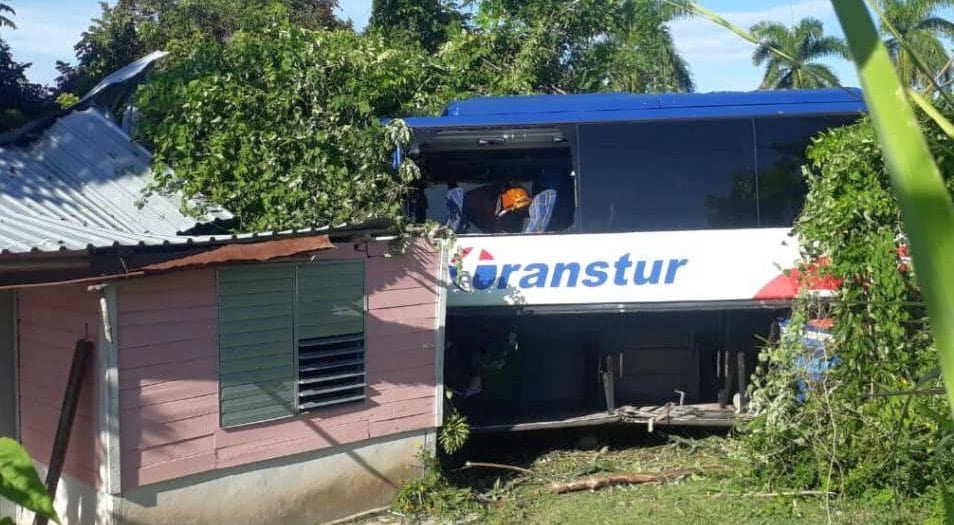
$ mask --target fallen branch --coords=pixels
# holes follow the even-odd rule
[[[510,465],[491,463],[466,461],[463,467],[465,469],[477,467],[480,468],[490,468],[514,471],[530,475],[534,475],[534,471],[524,468]]]
[[[628,473],[599,476],[594,476],[581,480],[569,482],[555,482],[550,484],[548,488],[551,492],[558,494],[588,490],[596,491],[609,486],[628,484],[641,484],[675,480],[692,474],[696,471],[685,469],[654,473]]]
[[[745,493],[744,496],[755,497],[780,497],[803,496],[831,496],[836,494],[832,492],[811,490],[805,490],[801,491],[776,492],[760,493]]]

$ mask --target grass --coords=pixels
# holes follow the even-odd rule
[[[606,524],[643,524],[660,525],[726,523],[734,525],[754,524],[825,523],[830,515],[823,496],[766,496],[756,487],[749,486],[740,473],[743,469],[734,452],[734,440],[718,436],[672,437],[668,440],[658,434],[647,436],[643,430],[629,427],[596,434],[566,431],[533,436],[504,436],[480,440],[478,445],[469,447],[447,462],[445,484],[437,497],[460,499],[463,494],[471,501],[463,506],[440,504],[431,506],[442,510],[436,515],[419,515],[412,518],[395,513],[370,519],[367,524],[415,522],[433,523],[534,524],[581,523],[589,525]],[[890,503],[873,497],[862,500],[832,500],[830,510],[833,524],[864,524],[924,523],[931,515],[930,501],[910,501],[900,512]],[[665,484],[618,486],[592,492],[581,492],[558,495],[550,493],[546,486],[553,481],[567,481],[593,475],[618,472],[652,472],[688,468],[702,472],[679,481]],[[532,469],[533,475],[493,469],[460,469],[464,459],[496,462]]]

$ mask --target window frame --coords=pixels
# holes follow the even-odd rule
[[[226,265],[215,269],[216,323],[216,369],[218,422],[219,428],[229,430],[278,421],[313,416],[327,410],[333,410],[342,406],[364,404],[368,403],[367,384],[367,317],[369,306],[367,279],[367,265],[365,259],[343,259],[323,261],[288,261],[264,263]],[[291,327],[292,375],[287,379],[292,382],[291,399],[294,409],[292,414],[238,423],[226,424],[222,396],[223,390],[222,373],[223,346],[222,342],[223,304],[223,290],[222,273],[233,269],[262,270],[274,268],[290,268],[293,278],[293,288],[287,300],[291,302]],[[363,340],[362,367],[364,378],[362,389],[363,396],[361,400],[346,401],[325,406],[302,410],[300,406],[300,386],[299,381],[301,377],[299,351],[302,338],[299,331],[301,286],[300,269],[308,265],[342,266],[348,264],[360,264],[362,279],[361,314],[362,327],[361,334]]]

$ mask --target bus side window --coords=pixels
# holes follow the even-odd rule
[[[750,119],[723,119],[719,120],[587,124],[580,126],[580,208],[583,230],[592,233],[752,227],[757,225],[757,214],[752,124]]]
[[[812,138],[824,130],[854,122],[856,116],[816,116],[812,117],[783,117],[755,119],[760,227],[787,227],[792,225],[802,208],[807,189],[801,169],[807,162],[805,154]]]

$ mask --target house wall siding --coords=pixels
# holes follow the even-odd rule
[[[49,463],[76,341],[85,336],[95,341],[100,320],[97,294],[88,292],[83,286],[57,286],[45,288],[28,289],[18,292],[18,325],[20,436],[25,447],[38,462],[45,464]],[[98,451],[97,442],[95,366],[91,359],[84,379],[64,466],[65,473],[91,486],[98,486]]]
[[[415,243],[405,256],[383,257],[382,243],[373,243],[366,252],[346,245],[321,256],[322,260],[365,259],[368,308],[366,315],[366,340],[367,400],[288,419],[228,429],[219,427],[217,359],[216,271],[203,269],[147,278],[121,285],[118,293],[122,477],[124,489],[250,463],[434,426],[435,380],[434,360],[436,339],[439,251],[425,242]]]

